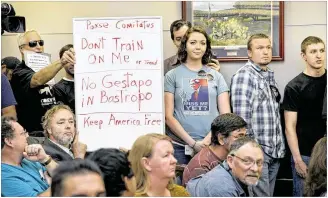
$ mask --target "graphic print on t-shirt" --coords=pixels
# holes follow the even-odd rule
[[[184,114],[189,115],[205,115],[209,114],[209,98],[208,85],[208,81],[207,79],[199,78],[195,78],[191,79],[187,78],[184,78],[182,84],[184,92],[184,97],[182,97],[183,101],[184,110]]]

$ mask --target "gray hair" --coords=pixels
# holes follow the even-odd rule
[[[39,35],[40,35],[37,31],[32,29],[33,30],[27,30],[26,32],[19,34],[17,38],[17,42],[19,47],[24,44],[25,38],[27,34],[34,32],[38,34]]]
[[[251,143],[253,147],[258,148],[262,150],[260,145],[259,145],[255,139],[247,136],[243,137],[241,137],[235,140],[231,145],[230,150],[228,155],[235,154],[240,148],[241,147],[249,143]]]

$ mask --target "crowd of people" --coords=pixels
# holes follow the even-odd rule
[[[1,196],[153,196],[177,196],[181,197],[196,196],[236,197],[241,196],[273,196],[275,184],[281,161],[285,156],[287,147],[290,149],[294,196],[326,196],[327,147],[326,142],[326,93],[325,44],[322,39],[312,36],[305,38],[301,44],[301,57],[306,65],[303,72],[294,78],[286,85],[283,99],[279,92],[274,72],[268,66],[272,59],[272,42],[267,35],[260,33],[251,35],[247,43],[248,61],[232,76],[230,88],[220,72],[220,63],[213,57],[210,38],[202,27],[192,26],[188,21],[178,20],[171,24],[170,31],[172,40],[178,49],[176,54],[164,61],[164,90],[166,134],[151,133],[139,137],[132,146],[131,150],[111,148],[102,148],[91,152],[87,151],[87,145],[79,140],[79,134],[76,128],[75,113],[74,75],[75,55],[73,45],[69,44],[60,49],[59,54],[60,59],[36,72],[24,63],[24,54],[28,52],[43,53],[45,43],[36,30],[27,31],[18,37],[18,46],[22,56],[22,61],[12,57],[7,57],[2,60],[2,70],[1,171]],[[53,86],[46,84],[64,67],[65,77]],[[183,167],[183,175],[177,175],[177,166]],[[284,109],[284,114],[280,115],[280,108]],[[285,122],[285,130],[282,125],[282,118]],[[289,144],[285,146],[285,136]]]

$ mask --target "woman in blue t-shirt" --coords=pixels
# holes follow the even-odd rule
[[[220,114],[230,113],[229,91],[228,87],[222,75],[217,71],[206,66],[212,56],[210,41],[206,32],[201,27],[192,27],[186,33],[182,41],[178,53],[178,57],[181,62],[181,65],[170,71],[165,76],[165,102],[166,132],[173,140],[173,144],[175,152],[175,156],[179,164],[187,164],[190,160],[193,153],[199,152],[202,148],[210,143],[210,129],[212,121]]]

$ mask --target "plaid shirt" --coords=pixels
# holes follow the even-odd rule
[[[255,65],[250,61],[248,61],[245,66],[239,69],[232,78],[231,87],[231,103],[234,113],[242,117],[248,124],[247,134],[254,137],[262,147],[263,151],[270,156],[274,158],[283,158],[285,154],[285,147],[283,134],[280,121],[279,100],[277,103],[274,91],[270,87],[270,85],[277,88],[277,84],[274,78],[274,72],[271,70],[263,71],[259,66]]]

